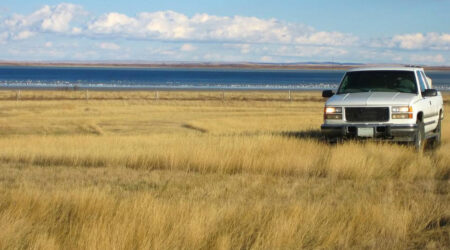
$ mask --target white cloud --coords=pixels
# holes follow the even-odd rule
[[[418,49],[423,47],[425,42],[425,38],[423,34],[419,33],[414,34],[397,35],[392,38],[392,41],[397,44],[400,48],[407,49]]]
[[[197,48],[191,44],[183,44],[180,49],[181,51],[188,52],[195,51]]]
[[[429,33],[425,34],[419,33],[412,34],[407,34],[397,35],[392,38],[392,43],[399,48],[411,50],[416,49],[423,49],[444,50],[450,50],[450,34],[444,33],[440,34],[436,33]]]
[[[120,48],[120,46],[114,43],[106,42],[102,43],[101,42],[98,46],[99,48],[107,50],[119,50]]]
[[[301,24],[297,24],[281,22],[275,19],[262,19],[254,17],[245,17],[241,16],[227,17],[216,16],[205,14],[199,14],[189,17],[183,14],[172,11],[160,11],[158,12],[144,12],[139,14],[135,17],[130,17],[126,15],[118,13],[110,13],[103,15],[89,24],[86,33],[93,36],[106,35],[138,39],[181,41],[197,41],[228,42],[263,43],[282,43],[305,44],[334,45],[338,46],[354,44],[359,38],[350,34],[346,34],[338,32],[326,32],[316,31],[312,28]]]
[[[194,16],[191,20],[191,26],[196,32],[197,40],[207,40],[224,41],[243,42],[262,43],[266,42],[271,43],[288,43],[293,42],[292,38],[298,33],[303,34],[312,30],[304,25],[294,25],[280,22],[275,19],[261,19],[253,17],[245,17],[241,16],[227,17],[212,16],[204,14]]]
[[[160,12],[146,13],[139,13],[138,18],[143,33],[147,34],[147,36],[162,39],[174,40],[179,39],[188,39],[192,37],[194,33],[194,27],[192,27],[190,21],[188,17],[182,14],[172,11],[158,11]]]
[[[78,27],[73,27],[71,31],[71,33],[75,35],[80,34],[82,33],[82,29]]]
[[[450,34],[445,33],[441,34],[435,33],[428,33],[427,36],[431,44],[431,48],[433,49],[440,50],[450,50]]]
[[[27,39],[34,36],[35,34],[36,33],[26,30],[24,31],[22,31],[16,34],[12,37],[14,41],[15,40],[22,40]]]
[[[43,8],[45,11],[43,15],[41,26],[43,31],[64,32],[70,30],[70,23],[76,15],[83,13],[82,7],[72,4],[63,3],[56,6],[52,8],[47,6]]]
[[[172,11],[142,12],[133,17],[117,12],[107,13],[96,18],[89,22],[80,18],[87,14],[82,7],[74,4],[63,3],[55,6],[46,6],[28,15],[15,14],[3,21],[2,25],[12,37],[17,36],[21,32],[27,31],[37,33],[44,33],[48,32],[68,34],[87,37],[122,37],[130,39],[141,39],[163,41],[218,42],[255,43],[271,43],[313,45],[344,46],[353,45],[358,41],[358,37],[346,33],[318,31],[303,24],[284,22],[274,19],[263,19],[254,17],[236,16],[231,17],[225,16],[217,16],[206,14],[197,14],[191,17]],[[77,22],[82,22],[74,27]]]
[[[16,40],[26,39],[31,37],[37,33],[51,32],[60,33],[70,33],[71,29],[71,23],[76,17],[85,15],[85,12],[81,6],[67,3],[63,3],[55,6],[50,6],[46,5],[40,9],[28,15],[23,15],[15,14],[3,21],[0,26],[7,31],[10,35],[9,37]]]
[[[138,24],[137,20],[133,18],[129,18],[128,16],[118,13],[110,13],[103,15],[94,22],[88,25],[88,30],[95,34],[105,34],[122,33],[126,34],[137,30],[137,26]]]

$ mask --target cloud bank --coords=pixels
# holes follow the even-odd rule
[[[235,59],[246,60],[259,60],[264,61],[270,58],[277,58],[278,62],[283,58],[300,61],[304,59],[312,60],[315,56],[319,60],[332,57],[345,58],[351,60],[364,51],[382,51],[381,55],[385,55],[387,60],[392,61],[396,58],[403,58],[400,54],[415,52],[408,57],[420,62],[420,54],[426,54],[426,61],[430,62],[434,57],[436,63],[446,63],[446,58],[441,54],[449,52],[450,45],[450,34],[444,33],[423,33],[399,34],[392,37],[366,39],[353,34],[336,31],[317,30],[311,26],[274,19],[263,19],[254,17],[238,16],[219,16],[202,13],[189,16],[173,11],[141,12],[134,16],[130,16],[117,12],[106,13],[99,16],[92,15],[81,6],[68,3],[64,3],[54,6],[45,6],[28,15],[14,14],[0,20],[0,44],[5,46],[16,41],[27,41],[38,38],[43,39],[54,39],[46,42],[57,43],[58,39],[83,40],[85,44],[93,40],[99,49],[111,51],[120,51],[130,41],[166,44],[166,48],[143,49],[147,51],[165,51],[164,54],[188,53],[195,59],[210,58],[214,54],[218,57],[221,49],[224,54],[233,50],[236,55]],[[388,52],[398,51],[398,54],[388,58]],[[213,52],[204,49],[216,46]],[[137,50],[142,50],[140,46],[135,46]],[[177,46],[171,45],[178,42]]]
[[[172,11],[142,12],[133,17],[115,12],[107,13],[91,20],[80,23],[87,12],[81,6],[65,3],[54,6],[45,6],[29,15],[13,15],[2,22],[3,30],[13,39],[17,38],[24,39],[29,38],[36,34],[49,32],[90,37],[100,37],[155,40],[166,41],[228,42],[265,43],[285,43],[309,45],[328,45],[333,46],[352,45],[359,39],[355,36],[337,32],[316,31],[312,28],[302,24],[285,23],[275,19],[261,19],[253,17],[236,16],[232,17],[203,14],[197,14],[191,17]],[[78,21],[79,26],[75,26],[74,21]]]

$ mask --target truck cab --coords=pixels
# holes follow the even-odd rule
[[[322,96],[328,98],[324,108],[324,122],[321,128],[322,134],[329,140],[352,138],[374,138],[395,141],[412,142],[418,149],[422,148],[428,139],[438,146],[441,136],[441,121],[443,117],[443,101],[441,93],[432,87],[431,79],[427,77],[423,69],[418,67],[377,67],[375,68],[362,68],[352,69],[346,72],[336,93],[329,90],[323,91]]]

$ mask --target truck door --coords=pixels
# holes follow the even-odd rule
[[[420,105],[423,109],[423,120],[425,127],[425,131],[426,133],[434,129],[436,125],[435,122],[435,112],[433,102],[433,97],[424,97],[422,96],[422,100],[420,101]],[[424,77],[422,71],[418,70],[419,71],[416,71],[421,93],[422,94],[428,87]]]
[[[427,99],[431,101],[431,107],[430,111],[433,112],[429,115],[431,115],[431,119],[430,120],[435,122],[430,126],[432,130],[433,129],[437,126],[437,123],[439,119],[439,104],[440,98],[437,96],[433,96],[435,97],[427,97]],[[431,84],[429,84],[426,76],[424,72],[423,71],[419,71],[425,83],[427,89],[431,89],[432,88]]]

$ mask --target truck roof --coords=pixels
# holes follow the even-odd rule
[[[359,71],[385,71],[389,70],[398,71],[408,71],[423,70],[423,68],[419,67],[411,67],[401,66],[389,67],[383,66],[385,67],[366,67],[350,69],[349,68],[348,72]]]

